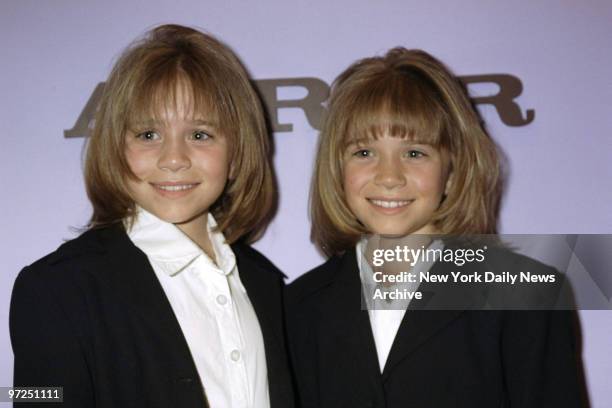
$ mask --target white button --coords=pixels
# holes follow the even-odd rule
[[[226,296],[222,295],[218,295],[216,299],[218,304],[223,305],[225,305],[227,303],[227,299]]]
[[[239,360],[241,355],[239,351],[240,350],[233,350],[230,355],[232,360],[235,362]]]

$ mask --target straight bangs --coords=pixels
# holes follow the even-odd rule
[[[392,77],[382,76],[356,88],[354,95],[348,95],[349,102],[345,107],[346,111],[350,113],[341,142],[341,147],[344,151],[349,145],[365,143],[387,134],[392,137],[398,137],[415,143],[430,145],[438,149],[448,147],[447,128],[448,119],[441,98],[437,98],[438,92],[432,92],[433,85],[428,86],[405,75],[395,73]]]

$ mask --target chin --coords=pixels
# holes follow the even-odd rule
[[[177,211],[167,210],[162,211],[157,211],[153,212],[154,215],[163,221],[174,224],[181,224],[186,223],[198,217],[202,212],[199,213],[194,211],[194,212]]]
[[[403,234],[411,230],[410,226],[398,225],[398,222],[383,222],[379,223],[373,223],[370,229],[381,235],[394,235]]]
[[[419,234],[426,235],[434,232],[428,228],[421,227],[407,226],[404,227],[400,226],[394,225],[392,226],[381,226],[370,228],[371,231],[374,231],[374,234],[392,238],[397,238],[402,237],[413,234]]]
[[[373,232],[374,230],[374,234],[379,235],[385,237],[393,238],[400,237],[411,234],[410,230],[399,230],[396,228],[382,229],[378,228],[380,229],[372,229]]]

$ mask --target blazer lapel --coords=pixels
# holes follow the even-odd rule
[[[413,353],[425,342],[452,321],[461,315],[465,311],[461,310],[440,311],[442,310],[423,310],[419,311],[411,310],[407,310],[395,338],[383,371],[383,382],[387,380],[391,372],[396,366]]]
[[[348,359],[342,366],[357,367],[350,372],[345,372],[341,375],[348,375],[353,386],[356,394],[363,394],[368,403],[375,401],[384,401],[384,394],[380,377],[380,368],[370,322],[367,310],[362,309],[363,295],[355,251],[351,248],[342,257],[339,273],[329,289],[329,304],[324,306],[326,314],[323,332],[329,332],[329,337],[334,343],[333,347],[337,359]],[[336,339],[342,339],[339,345]]]
[[[104,272],[100,275],[104,281],[118,297],[147,323],[157,328],[156,332],[168,343],[169,350],[178,355],[176,361],[177,375],[180,379],[200,382],[196,367],[185,338],[170,304],[145,254],[132,243],[121,225],[117,224],[101,232],[101,243],[108,253],[104,257],[104,263],[97,267]]]

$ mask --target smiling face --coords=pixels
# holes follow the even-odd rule
[[[450,184],[449,175],[449,166],[443,154],[431,145],[416,143],[401,137],[392,137],[387,132],[379,137],[363,142],[350,144],[345,151],[343,173],[344,177],[343,182],[346,201],[351,211],[370,233],[393,236],[402,236],[415,233],[435,233],[436,229],[432,222],[432,216],[439,207],[443,197]]]
[[[130,126],[131,130],[126,133],[126,159],[131,170],[136,177],[136,180],[128,178],[128,188],[135,203],[164,221],[176,224],[184,231],[194,227],[205,229],[208,211],[221,195],[228,180],[230,157],[227,139],[219,129],[215,115],[204,112],[194,112],[192,100],[185,87],[179,86],[176,91],[175,102],[159,110],[158,114],[148,119],[140,120]]]

